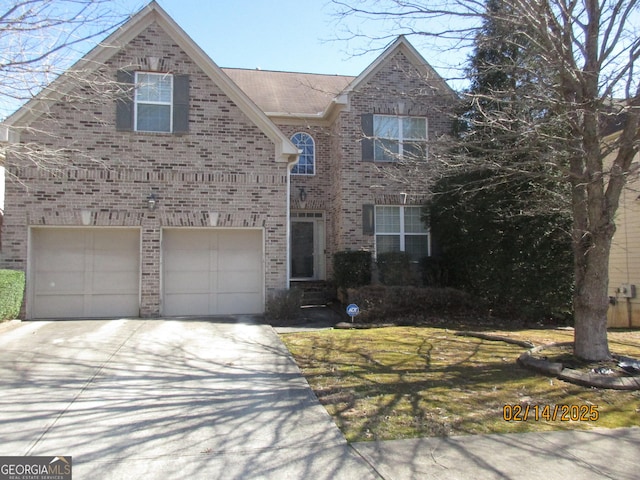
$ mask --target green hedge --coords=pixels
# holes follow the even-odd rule
[[[14,319],[19,315],[20,310],[22,303],[25,284],[25,277],[24,272],[20,271],[6,270],[0,270],[0,321]]]
[[[357,320],[361,322],[388,322],[404,317],[418,317],[436,314],[471,312],[482,312],[485,307],[484,302],[464,292],[451,288],[371,285],[355,289],[348,289],[348,302],[359,305],[360,311]]]
[[[417,283],[417,280],[413,274],[411,267],[410,257],[408,253],[404,252],[387,252],[377,254],[377,263],[380,282],[385,285],[412,285]]]
[[[334,283],[338,289],[356,288],[371,283],[371,253],[367,251],[345,251],[335,253],[333,257]]]

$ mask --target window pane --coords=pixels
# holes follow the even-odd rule
[[[418,117],[402,117],[403,127],[403,137],[406,139],[426,139],[426,119]]]
[[[390,252],[396,252],[400,251],[400,235],[376,235],[376,250],[377,254],[385,253]]]
[[[170,103],[172,98],[172,75],[145,74],[139,73],[137,76],[137,80],[138,86],[136,92],[136,99],[140,102],[155,102]]]
[[[411,261],[419,261],[420,259],[429,255],[428,244],[428,235],[407,235],[405,238],[405,251],[409,254]]]
[[[374,115],[374,128],[373,132],[375,137],[381,137],[391,139],[399,139],[399,126],[398,117],[392,116],[386,116]]]
[[[427,157],[427,144],[420,142],[413,142],[409,143],[403,143],[403,158],[407,160],[425,160]]]
[[[168,105],[137,104],[137,121],[136,130],[140,131],[159,132],[171,132],[171,107]]]
[[[292,136],[291,141],[298,149],[302,150],[297,164],[292,168],[292,174],[296,174],[313,175],[315,172],[315,145],[312,137],[306,133],[300,132]]]
[[[422,213],[422,207],[404,207],[404,211],[405,233],[427,233],[427,229],[424,223],[421,219]]]
[[[397,141],[387,140],[382,140],[376,139],[374,143],[374,161],[396,161],[398,158],[399,148],[399,144]]]
[[[400,207],[388,206],[377,206],[375,210],[376,212],[375,225],[376,233],[400,233]]]

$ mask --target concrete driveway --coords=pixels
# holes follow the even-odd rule
[[[350,447],[313,394],[292,359],[270,326],[257,325],[250,317],[225,320],[131,320],[27,322],[0,326],[0,455],[72,455],[74,479],[180,478],[209,479],[285,478],[348,479],[379,478],[368,464]]]

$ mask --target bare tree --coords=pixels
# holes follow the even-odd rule
[[[508,7],[496,14],[501,25],[521,33],[511,38],[527,54],[527,61],[517,67],[524,69],[531,65],[532,85],[524,94],[514,88],[514,102],[524,101],[535,109],[535,113],[517,117],[521,148],[544,145],[537,159],[569,186],[575,280],[573,304],[575,324],[574,354],[591,361],[610,358],[606,329],[608,302],[608,271],[610,247],[615,228],[614,220],[621,193],[629,176],[637,172],[638,166],[632,162],[639,149],[640,87],[640,0],[503,0]],[[333,0],[340,16],[368,18],[372,22],[383,22],[387,31],[377,40],[384,40],[387,33],[443,38],[465,47],[475,38],[483,16],[488,14],[483,0],[390,0],[377,2],[365,0]],[[484,111],[472,121],[477,124],[489,126],[495,131],[514,132],[513,110],[506,116],[503,108]],[[468,100],[481,103],[487,100],[505,101],[508,92],[488,91]],[[605,142],[608,127],[615,120],[621,133],[612,142]],[[449,166],[462,166],[468,159],[459,154],[445,159]],[[497,162],[496,170],[520,169],[518,165],[506,166]],[[495,158],[495,152],[489,152],[488,157]],[[362,32],[352,32],[356,37]]]
[[[107,98],[114,98],[125,93],[121,85],[101,72],[100,65],[82,61],[74,62],[94,46],[96,39],[101,39],[129,18],[117,1],[107,0],[17,0],[4,3],[0,8],[0,116],[7,115],[37,97],[44,102],[32,102],[29,106],[33,117],[47,114],[47,99],[62,101],[71,104],[104,103]],[[44,169],[57,169],[68,163],[70,158],[86,155],[69,144],[67,148],[48,148],[46,139],[50,132],[34,132],[44,141],[36,143],[12,142],[27,130],[34,130],[27,122],[11,122],[11,133],[4,128],[0,137],[0,158],[11,156],[13,160],[23,164],[31,164]]]

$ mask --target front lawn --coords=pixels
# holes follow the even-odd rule
[[[487,433],[527,432],[560,429],[635,426],[640,425],[640,391],[600,390],[578,386],[524,369],[516,364],[516,359],[525,349],[511,344],[455,335],[454,331],[442,328],[420,327],[392,327],[364,330],[328,330],[316,332],[287,334],[282,337],[317,396],[349,441],[384,440],[413,437]],[[495,331],[499,335],[531,341],[535,344],[572,341],[572,331],[546,330]],[[611,352],[640,358],[640,332],[613,332],[609,334]],[[502,415],[512,416],[514,412],[504,405],[529,405],[527,421],[505,421]],[[547,415],[551,417],[555,405],[566,405],[567,421],[560,419],[563,409],[558,409],[556,420],[547,420],[544,409],[548,404]],[[590,414],[576,421],[569,418],[579,410]],[[535,406],[539,416],[535,420]]]

